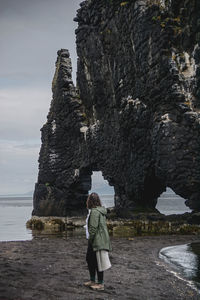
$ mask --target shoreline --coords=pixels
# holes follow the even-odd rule
[[[110,235],[116,237],[129,237],[142,236],[163,235],[170,235],[174,234],[181,235],[187,235],[192,234],[200,235],[200,213],[187,213],[180,215],[170,215],[166,216],[156,212],[152,213],[136,213],[132,214],[132,218],[117,218],[115,213],[113,209],[109,209],[107,220],[107,224]],[[83,229],[85,222],[85,216],[64,217],[48,216],[43,217],[39,216],[32,216],[26,223],[26,227],[34,232],[42,234],[54,234],[61,233]]]
[[[38,299],[43,300],[72,299],[107,299],[158,300],[167,299],[180,300],[193,299],[198,300],[200,297],[199,293],[189,286],[187,286],[186,282],[174,275],[172,267],[159,258],[159,251],[164,247],[183,244],[200,241],[200,236],[188,236],[167,235],[163,236],[142,236],[131,238],[120,238],[112,237],[111,240],[113,250],[110,254],[110,259],[113,267],[105,272],[105,291],[97,292],[83,286],[83,283],[88,280],[88,272],[85,260],[85,256],[87,248],[87,242],[84,237],[73,237],[39,236],[30,241],[4,242],[0,242],[0,300],[23,300]]]

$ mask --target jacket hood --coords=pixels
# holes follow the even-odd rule
[[[106,208],[102,206],[99,206],[94,209],[98,210],[101,214],[106,215],[107,213],[107,209]]]

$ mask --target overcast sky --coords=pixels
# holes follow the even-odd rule
[[[57,56],[57,51],[62,48],[69,49],[72,62],[74,84],[76,79],[76,64],[77,58],[76,54],[75,31],[77,24],[72,20],[76,15],[76,11],[79,7],[80,0],[0,0],[0,42],[1,46],[0,55],[0,166],[0,195],[24,193],[34,190],[34,185],[37,180],[38,170],[38,160],[41,143],[40,129],[46,121],[46,117],[48,113],[52,96],[51,85],[55,69],[55,63]],[[103,179],[100,174],[94,174],[93,179],[93,187],[98,186]]]
[[[34,189],[34,184],[37,180],[38,168],[38,155],[40,147],[40,129],[45,122],[52,96],[51,88],[51,84],[55,68],[55,63],[58,49],[65,48],[69,49],[71,55],[73,67],[73,78],[75,81],[76,63],[75,31],[77,24],[73,20],[79,7],[80,0],[0,0],[0,42],[1,46],[0,55],[0,165],[0,194],[24,193]]]

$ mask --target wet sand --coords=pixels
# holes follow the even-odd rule
[[[17,242],[0,242],[0,300],[20,300],[24,299],[51,300],[64,300],[83,299],[87,300],[96,299],[118,299],[122,300],[126,299],[137,300],[164,300],[168,299],[173,300],[200,299],[200,294],[186,284],[188,283],[180,279],[170,273],[171,267],[159,259],[158,255],[161,248],[168,246],[182,244],[200,240],[199,236],[156,236],[152,237],[136,237],[131,240],[124,238],[111,238],[113,250],[110,256],[113,267],[105,272],[105,291],[97,292],[83,286],[83,283],[88,280],[88,272],[85,260],[85,255],[87,248],[87,241],[82,237],[41,237],[35,238],[31,241]]]

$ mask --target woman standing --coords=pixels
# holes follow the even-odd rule
[[[90,275],[90,281],[83,285],[88,286],[94,290],[104,290],[103,271],[104,271],[111,267],[109,258],[108,253],[111,249],[109,234],[107,229],[106,220],[106,216],[107,212],[106,208],[101,205],[100,199],[97,193],[91,193],[88,197],[87,202],[87,206],[89,213],[86,222],[86,235],[88,239],[88,246],[86,258]],[[95,276],[97,272],[98,284],[95,283]]]

